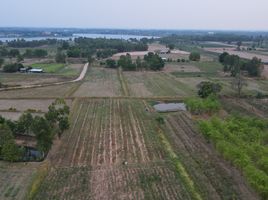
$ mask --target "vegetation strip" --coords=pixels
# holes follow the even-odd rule
[[[202,198],[200,194],[196,191],[194,183],[188,174],[186,170],[182,164],[179,160],[178,156],[176,154],[173,150],[169,142],[165,136],[162,130],[159,128],[158,132],[162,143],[164,146],[170,158],[173,162],[174,166],[175,166],[177,171],[180,175],[186,186],[189,190],[193,196],[194,199],[198,200],[202,200]]]

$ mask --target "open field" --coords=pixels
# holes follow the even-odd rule
[[[52,83],[66,81],[70,80],[71,77],[62,76],[46,74],[31,74],[13,73],[0,73],[0,81],[5,84],[11,86],[19,86],[41,84]]]
[[[51,156],[51,168],[34,199],[162,199],[221,199],[227,197],[241,199],[258,199],[245,183],[240,173],[219,158],[196,131],[192,122],[185,114],[167,115],[167,126],[163,127],[164,132],[160,131],[154,118],[157,114],[144,111],[148,103],[137,100],[116,100],[102,99],[88,100],[84,99],[76,102],[72,119],[72,125],[70,131],[63,136],[59,151]]]
[[[120,83],[118,79],[117,70],[112,69],[100,68],[95,68],[91,67],[88,71],[87,75],[84,82],[83,83],[79,88],[73,95],[75,97],[103,97],[112,96],[110,97],[116,96],[120,96],[121,94],[121,88]]]
[[[0,94],[1,98],[13,98],[17,99],[30,98],[53,98],[68,97],[76,90],[79,85],[79,83],[71,83],[69,84],[58,85],[52,86],[48,86],[36,88],[21,89],[17,90],[4,91],[0,91]]]
[[[0,99],[0,111],[6,111],[10,109],[11,108],[16,109],[16,111],[26,111],[29,109],[43,112],[47,112],[48,111],[48,107],[55,99],[34,99],[20,99],[16,100],[8,99]],[[71,100],[66,100],[67,105],[71,106]]]
[[[241,57],[242,58],[248,59],[252,59],[254,57],[258,57],[258,58],[262,59],[263,62],[267,63],[268,61],[268,55],[264,55],[259,53],[253,53],[249,51],[238,51],[234,48],[204,48],[204,50],[212,52],[218,53],[220,54],[224,52],[228,52],[230,54],[237,55]]]
[[[193,94],[191,93],[192,92],[187,90],[188,86],[176,80],[172,77],[165,73],[143,72],[124,72],[125,79],[127,80],[127,84],[129,88],[131,96],[143,96],[141,95],[150,96],[177,96],[181,97]]]
[[[70,64],[68,65],[64,64],[60,64],[54,63],[50,64],[36,63],[31,65],[34,68],[41,68],[47,73],[57,74],[67,76],[75,76],[79,74],[81,70],[83,65],[81,64]]]
[[[19,200],[23,200],[29,186],[30,186],[33,176],[36,171],[36,169],[39,164],[37,163],[30,163],[26,165],[22,163],[16,164],[17,163],[11,164],[5,163],[1,161],[0,162],[0,199],[3,200],[12,200],[14,199]]]
[[[194,72],[200,72],[200,69],[199,68],[195,66],[190,64],[186,64],[172,63],[166,63],[164,70],[166,72],[187,72],[185,73],[191,72],[189,73]]]

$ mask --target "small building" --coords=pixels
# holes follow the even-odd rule
[[[170,53],[170,50],[168,49],[162,49],[160,52],[160,54],[166,54]]]
[[[39,68],[34,68],[32,69],[31,69],[27,72],[34,73],[43,73],[43,69]]]

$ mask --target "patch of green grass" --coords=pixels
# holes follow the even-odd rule
[[[220,71],[221,71],[223,67],[219,62],[211,61],[207,61],[203,62],[194,62],[195,66],[196,66],[203,72],[205,72],[211,74],[217,74],[219,70]]]
[[[45,71],[43,72],[50,73],[56,73],[63,69],[65,66],[65,64],[58,64],[55,63],[51,64],[34,64],[30,66],[32,67],[37,68],[41,68]]]

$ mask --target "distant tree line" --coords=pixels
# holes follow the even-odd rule
[[[122,55],[118,61],[116,61],[112,59],[107,59],[106,62],[106,66],[110,68],[113,68],[122,67],[123,70],[132,71],[147,70],[151,70],[156,71],[160,70],[164,68],[165,64],[161,57],[158,55],[154,53],[151,52],[146,55],[145,55],[143,61],[139,56],[134,62],[132,59],[130,54]]]
[[[97,58],[107,58],[111,56],[116,53],[122,52],[133,51],[147,51],[148,47],[149,46],[145,43],[141,41],[135,40],[130,41],[119,39],[114,39],[96,38],[98,39],[86,38],[81,37],[79,38],[74,39],[74,45],[69,45],[67,48],[62,45],[62,49],[66,49],[67,51],[67,56],[69,57],[78,58],[82,57],[83,58],[87,58],[95,53]]]
[[[61,137],[62,133],[69,128],[69,121],[68,117],[69,113],[69,107],[67,106],[65,101],[61,99],[57,99],[56,101],[52,103],[49,107],[49,111],[43,116],[34,116],[29,112],[25,112],[17,121],[7,120],[0,116],[0,159],[13,162],[22,160],[25,153],[25,149],[16,145],[15,141],[15,137],[21,135],[25,135],[34,136],[37,141],[37,149],[44,154],[47,154],[51,147],[53,142],[54,136],[57,135]]]
[[[24,39],[16,39],[18,40],[14,40],[7,42],[7,46],[9,47],[18,48],[37,47],[43,46],[46,45],[55,45],[60,42],[61,42],[61,40],[53,39],[36,40],[31,41],[27,41]]]
[[[160,43],[167,45],[181,43],[179,42],[186,41],[191,42],[196,41],[194,42],[214,41],[226,42],[228,43],[232,42],[247,41],[252,41],[262,45],[263,41],[268,40],[268,36],[266,35],[246,35],[227,33],[217,33],[213,34],[196,34],[178,35],[174,34],[165,37],[154,39],[161,42]]]

